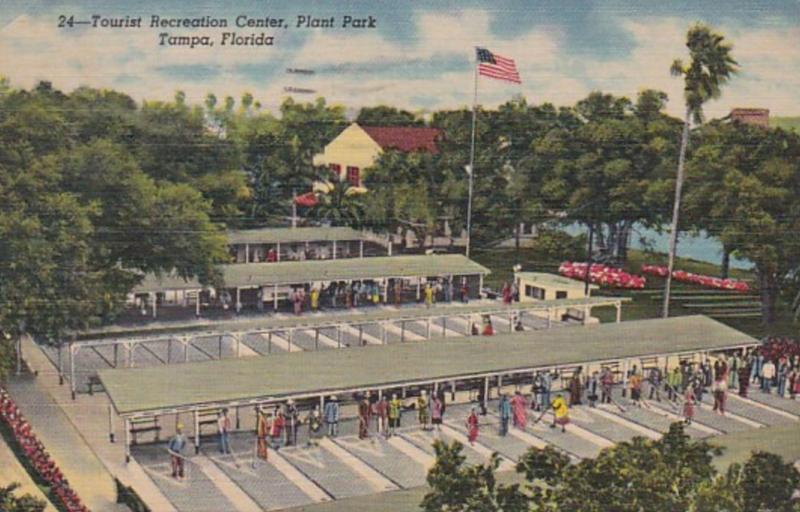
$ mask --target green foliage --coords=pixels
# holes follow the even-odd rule
[[[451,512],[484,511],[522,512],[528,510],[528,501],[517,485],[505,485],[497,483],[494,474],[500,462],[499,456],[495,452],[487,464],[464,466],[465,456],[461,454],[464,446],[457,442],[449,444],[436,440],[433,444],[436,456],[436,464],[428,471],[427,482],[431,489],[423,498],[421,508],[427,512]]]
[[[791,496],[800,484],[800,473],[790,464],[784,463],[776,454],[754,453],[745,465],[733,464],[725,475],[717,475],[711,459],[722,452],[705,441],[693,441],[684,431],[682,424],[676,422],[660,440],[650,440],[639,437],[603,450],[595,459],[584,459],[573,465],[566,455],[549,446],[543,449],[531,448],[521,457],[516,467],[517,472],[524,477],[525,486],[495,486],[496,457],[487,465],[467,466],[460,445],[435,444],[437,459],[427,478],[431,489],[420,506],[425,510],[470,511],[474,510],[497,511],[522,510],[540,512],[554,512],[567,510],[637,512],[644,510],[707,512],[784,511],[797,510],[798,503]]]
[[[671,73],[676,76],[684,76],[684,98],[688,110],[698,124],[703,122],[703,115],[702,108],[705,103],[720,96],[722,87],[738,70],[738,64],[731,55],[732,45],[725,41],[724,36],[713,32],[709,27],[701,23],[697,23],[689,29],[687,34],[686,45],[689,50],[690,62],[686,65],[680,60],[674,60],[671,69]]]
[[[309,211],[309,218],[323,224],[333,226],[345,226],[360,227],[364,216],[364,206],[359,192],[345,181],[335,181],[329,191],[318,195],[318,203]]]
[[[15,491],[20,485],[16,483],[12,483],[4,487],[0,485],[0,510],[7,512],[43,512],[47,505],[44,501],[27,494],[18,497]]]
[[[355,122],[363,126],[420,126],[424,124],[423,120],[419,118],[410,112],[392,107],[380,105],[373,107],[365,107],[361,108]]]
[[[587,241],[584,235],[574,237],[563,231],[551,229],[540,229],[530,248],[536,254],[538,261],[546,261],[559,262],[566,259],[574,261],[584,261],[586,257],[586,253]]]

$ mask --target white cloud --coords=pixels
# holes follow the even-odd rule
[[[670,94],[669,112],[681,115],[681,81],[668,75],[671,60],[685,55],[684,38],[689,21],[676,18],[620,20],[620,28],[631,36],[634,47],[629,55],[600,61],[567,53],[561,31],[551,27],[538,27],[514,37],[502,38],[491,33],[489,12],[474,9],[453,14],[424,12],[413,17],[417,38],[403,43],[370,31],[314,31],[296,45],[287,40],[293,33],[290,28],[272,48],[233,47],[195,48],[158,46],[158,30],[58,30],[52,20],[21,16],[0,30],[0,72],[18,86],[28,87],[45,78],[66,91],[81,85],[118,88],[138,99],[170,99],[179,88],[193,101],[200,101],[207,92],[237,97],[249,90],[268,108],[275,108],[283,98],[285,84],[314,89],[330,101],[350,107],[386,103],[416,110],[432,102],[437,109],[471,104],[472,93],[474,45],[483,45],[516,61],[523,79],[522,87],[482,78],[479,101],[491,107],[520,92],[534,102],[548,101],[558,105],[571,104],[595,89],[631,97],[644,88],[658,88]],[[718,28],[735,43],[734,53],[743,70],[725,89],[722,98],[706,107],[710,116],[724,115],[733,106],[763,106],[783,115],[800,114],[800,28],[775,26],[765,30],[726,25]],[[200,81],[168,76],[158,70],[187,65],[207,66],[218,71],[212,78]],[[435,63],[464,61],[464,70],[447,69],[443,74],[432,69],[429,77],[403,75],[410,63]],[[262,81],[243,75],[236,68],[241,65],[261,66],[270,64],[281,67],[273,80]],[[282,67],[337,68],[343,70],[306,77],[284,75]],[[379,64],[380,70],[369,69]]]
[[[800,32],[800,28],[775,26],[768,29],[752,29],[736,26],[714,27],[734,44],[733,53],[742,70],[724,87],[722,96],[705,107],[707,117],[722,117],[734,107],[764,107],[779,115],[800,115]],[[666,91],[669,96],[668,112],[680,117],[683,109],[681,79],[670,76],[669,67],[675,58],[688,59],[684,36],[691,22],[676,18],[662,18],[622,22],[622,28],[630,34],[634,42],[634,49],[630,55],[613,60],[586,63],[586,79],[591,80],[604,91],[630,96],[645,87]]]

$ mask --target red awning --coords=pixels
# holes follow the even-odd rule
[[[318,202],[315,192],[309,192],[298,196],[295,199],[295,204],[299,206],[306,207],[311,207],[315,206]]]

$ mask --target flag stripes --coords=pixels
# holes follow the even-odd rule
[[[521,83],[521,79],[516,67],[515,61],[490,52],[482,48],[477,48],[478,71],[479,75],[495,79],[508,81],[519,84]]]

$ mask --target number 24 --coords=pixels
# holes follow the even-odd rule
[[[74,26],[74,16],[70,16],[68,19],[65,15],[60,15],[58,19],[58,27],[60,28],[64,28],[65,26],[72,27]]]

